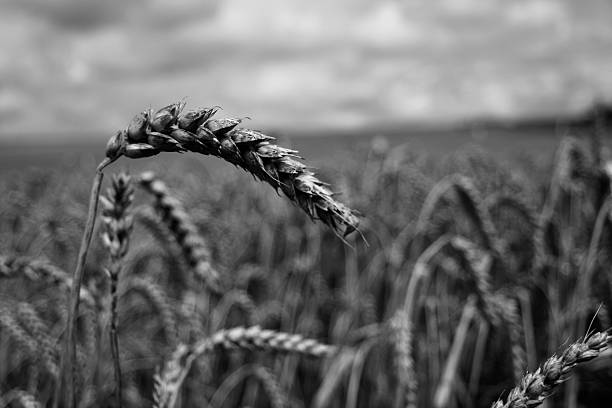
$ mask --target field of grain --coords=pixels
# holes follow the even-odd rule
[[[612,399],[612,360],[608,349],[612,290],[611,169],[597,135],[562,139],[557,147],[511,158],[469,148],[435,157],[377,137],[358,148],[344,149],[340,158],[317,161],[317,176],[331,186],[318,182],[293,151],[277,147],[265,135],[238,130],[236,122],[205,118],[201,134],[179,114],[182,108],[142,117],[146,130],[133,121],[125,134],[113,137],[105,154],[115,162],[104,168],[105,179],[95,175],[95,164],[5,170],[0,178],[0,406],[159,407],[466,407],[599,406]],[[89,224],[95,226],[79,292],[75,292],[80,241]],[[88,198],[92,180],[104,182],[95,223],[88,223]],[[123,156],[148,157],[145,169]],[[215,168],[193,167],[193,161],[217,161]],[[192,151],[182,155],[158,151]]]

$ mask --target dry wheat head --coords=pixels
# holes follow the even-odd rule
[[[596,358],[609,346],[612,336],[604,332],[596,332],[582,340],[572,344],[559,356],[554,355],[545,361],[543,365],[533,373],[529,373],[524,376],[517,387],[511,390],[505,403],[499,400],[493,404],[491,408],[517,408],[534,407],[539,405],[552,394],[555,388],[567,379],[572,369],[577,365]]]
[[[233,118],[213,119],[216,108],[199,109],[183,113],[184,102],[171,104],[155,112],[145,111],[135,117],[126,129],[118,132],[109,141],[106,151],[107,160],[113,161],[122,156],[137,158],[153,156],[163,151],[172,152],[183,152],[188,151],[218,157],[244,169],[255,177],[279,189],[313,219],[318,219],[332,228],[337,234],[346,235],[357,229],[359,221],[355,212],[334,199],[334,194],[327,185],[316,177],[314,172],[298,160],[297,151],[281,147],[272,143],[275,139],[258,131],[238,127],[242,119]]]

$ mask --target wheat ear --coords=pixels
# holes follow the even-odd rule
[[[115,386],[115,396],[118,407],[122,407],[122,381],[117,330],[117,288],[123,260],[128,251],[129,239],[133,224],[133,219],[129,212],[129,208],[133,200],[134,192],[130,177],[123,173],[113,177],[111,186],[108,190],[107,196],[101,196],[102,208],[102,218],[105,228],[102,236],[102,240],[110,256],[111,261],[110,266],[107,270],[110,280],[111,308],[110,336],[111,350],[114,366]]]
[[[511,390],[505,403],[499,400],[493,404],[491,408],[515,408],[534,407],[543,403],[553,392],[555,388],[566,380],[574,367],[597,357],[609,346],[612,336],[604,332],[596,332],[580,341],[572,344],[559,356],[554,355],[545,361],[543,365],[533,373],[529,373],[524,376],[517,387]]]
[[[406,311],[400,308],[396,312],[391,321],[391,325],[393,336],[393,344],[397,358],[396,363],[396,367],[399,381],[403,383],[403,389],[404,407],[409,408],[416,408],[418,397],[418,384],[415,369],[415,363],[412,354],[413,328],[412,319],[408,317]]]
[[[189,346],[183,344],[179,345],[171,357],[166,363],[161,373],[155,376],[155,389],[154,393],[155,407],[160,408],[172,408],[176,400],[179,390],[195,359],[217,349],[245,349],[250,350],[254,349],[276,351],[300,354],[315,357],[324,357],[335,353],[336,347],[323,344],[311,339],[306,339],[300,335],[261,329],[258,325],[249,328],[239,327],[219,331],[209,337]]]
[[[220,293],[219,273],[212,266],[210,262],[210,254],[207,246],[191,219],[179,200],[172,196],[164,182],[155,177],[155,174],[151,172],[144,172],[138,179],[139,183],[144,189],[155,197],[155,206],[162,219],[179,244],[185,258],[193,269],[197,277],[203,280],[214,293]]]
[[[43,361],[46,368],[52,375],[55,380],[59,374],[58,363],[58,352],[54,340],[49,334],[50,331],[48,327],[42,320],[32,305],[26,302],[19,302],[14,313],[19,322],[30,334],[36,340],[39,349],[38,358]]]
[[[34,358],[38,358],[38,354],[41,350],[41,346],[33,334],[29,333],[19,322],[12,309],[13,308],[3,302],[0,305],[0,326],[15,342],[17,346],[25,351],[27,356]],[[57,363],[51,358],[43,358],[44,367],[53,377],[57,377],[58,373]],[[47,355],[46,357],[52,357]]]
[[[439,201],[444,197],[447,192],[453,191],[457,194],[460,204],[476,228],[480,241],[485,248],[495,253],[498,252],[499,244],[497,240],[497,232],[488,212],[476,188],[471,180],[464,176],[454,175],[445,178],[436,184],[429,193],[427,197],[417,220],[415,234],[415,238],[412,249],[414,254],[419,254],[423,251],[424,241],[423,236],[431,219]]]
[[[576,187],[576,182],[580,175],[586,171],[585,161],[586,161],[585,153],[582,147],[576,139],[567,137],[562,140],[556,153],[554,174],[551,179],[549,190],[542,210],[538,219],[536,232],[534,238],[538,259],[537,266],[542,267],[548,265],[551,261],[551,255],[548,249],[553,245],[549,240],[554,235],[549,232],[554,223],[555,211],[563,195],[563,191],[568,191]]]
[[[186,151],[215,156],[242,168],[260,180],[272,185],[276,190],[280,190],[312,218],[320,220],[329,226],[338,234],[345,235],[357,229],[358,219],[355,213],[333,198],[333,192],[321,181],[302,163],[297,160],[297,151],[281,147],[272,143],[275,139],[258,131],[237,127],[242,120],[233,118],[213,119],[212,116],[217,112],[216,108],[200,109],[183,113],[184,103],[180,102],[171,104],[155,112],[145,111],[135,117],[125,130],[119,132],[108,142],[107,157],[113,161],[123,155],[130,158],[137,158],[153,156],[163,151],[174,152],[182,152]]]

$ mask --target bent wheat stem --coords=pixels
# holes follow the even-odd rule
[[[65,399],[65,407],[70,408],[76,407],[76,394],[74,388],[74,376],[76,368],[75,364],[76,360],[76,345],[75,330],[80,298],[79,294],[81,289],[85,264],[93,233],[101,186],[103,179],[103,169],[117,159],[115,158],[105,158],[97,167],[92,186],[89,203],[88,213],[80,247],[70,293],[67,324],[64,341],[64,352],[62,356],[61,369],[60,384],[56,389],[54,406],[58,405],[60,396],[63,395]],[[62,395],[62,382],[65,389]]]

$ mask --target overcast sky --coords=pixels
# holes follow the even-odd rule
[[[181,0],[136,1],[114,0],[3,0],[0,4],[0,138],[17,133],[99,132],[110,133],[125,126],[136,112],[187,97],[190,106],[221,105],[227,115],[253,117],[251,127],[282,130],[331,128],[348,129],[384,122],[396,123],[420,121],[439,122],[490,116],[505,118],[576,113],[590,105],[595,98],[612,99],[612,3],[608,0],[406,0],[402,1],[322,0]]]

